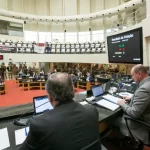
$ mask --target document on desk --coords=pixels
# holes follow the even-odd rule
[[[103,98],[113,103],[117,104],[117,103],[120,98],[107,94],[107,95],[102,96]]]
[[[127,96],[132,97],[133,95],[133,94],[126,92],[122,92],[118,94],[120,95],[119,96],[123,97]]]
[[[95,103],[98,105],[106,108],[110,110],[115,111],[117,108],[121,107],[120,106],[111,102],[104,99],[101,100]]]
[[[89,104],[85,101],[81,102],[78,102],[82,105],[84,105]]]
[[[25,127],[27,128],[20,129],[15,131],[15,137],[16,145],[18,145],[22,144],[25,140],[27,136],[29,131],[29,127]]]
[[[5,149],[9,147],[10,147],[9,136],[8,137],[8,132],[7,128],[3,128],[5,129],[0,129],[0,150]]]

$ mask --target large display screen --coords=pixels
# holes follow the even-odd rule
[[[122,63],[139,64],[143,64],[143,39],[142,28],[136,28],[138,29],[130,30],[130,31],[115,35],[111,36],[108,36],[107,39],[108,51],[109,63]]]

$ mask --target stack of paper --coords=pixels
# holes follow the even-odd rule
[[[29,131],[29,127],[25,127],[27,128],[20,129],[15,131],[15,137],[16,145],[18,145],[22,144],[25,140],[27,136]]]
[[[104,99],[101,100],[95,103],[98,105],[106,108],[113,111],[120,107],[120,106],[111,102]]]
[[[103,98],[113,103],[117,104],[118,100],[120,100],[120,98],[107,94],[107,95],[102,96]]]
[[[5,129],[1,129],[0,132],[0,150],[5,149],[11,146],[10,145],[8,134],[7,128],[3,128]]]

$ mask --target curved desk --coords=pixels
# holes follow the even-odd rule
[[[36,88],[41,89],[39,90],[45,89],[45,83],[47,82],[43,81],[29,81],[31,82],[24,81],[23,83],[22,81],[23,89],[26,90],[30,90]]]
[[[31,117],[33,114],[33,104],[31,103],[23,105],[20,106],[20,105],[12,107],[2,108],[0,110],[0,129],[7,127],[8,131],[9,139],[10,143],[10,147],[4,150],[15,150],[20,148],[20,144],[19,146],[16,146],[15,141],[15,135],[14,131],[18,129],[24,128],[25,127],[21,127],[13,125],[13,120],[18,118],[20,114],[22,114],[28,112],[30,110],[32,111],[25,117]],[[114,117],[122,112],[122,110],[120,109],[115,110],[117,111],[111,111],[104,108],[95,106],[98,111],[99,115],[99,119],[100,133],[103,131],[106,126],[105,125],[105,121],[106,121],[110,118]],[[82,99],[80,99],[80,95],[79,93],[75,95],[75,99],[73,100],[80,102],[78,101],[82,101],[83,97],[83,94],[82,97],[81,95]]]

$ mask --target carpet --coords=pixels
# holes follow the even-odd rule
[[[24,104],[31,103],[33,99],[33,97],[39,96],[46,95],[46,91],[44,90],[34,90],[24,91],[22,87],[18,87],[18,85],[15,80],[7,80],[5,81],[6,89],[6,94],[2,95],[0,95],[0,107],[5,107],[9,106],[20,105]],[[75,88],[76,93],[77,92],[81,92],[86,90],[83,89],[79,89]]]

